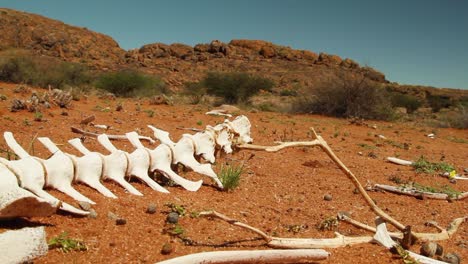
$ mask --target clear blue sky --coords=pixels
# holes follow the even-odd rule
[[[341,0],[325,0],[321,1],[307,0],[164,0],[159,1],[85,0],[75,1],[53,0],[35,0],[31,1],[13,0],[0,0],[0,6],[39,14],[74,25],[88,28],[111,36],[125,49],[137,48],[145,44],[157,42],[170,43],[178,42],[193,45],[199,43],[207,43],[214,39],[227,42],[233,39],[260,39],[298,49],[307,49],[318,53],[325,52],[353,59],[362,65],[368,65],[384,72],[389,80],[405,84],[415,84],[468,89],[468,1],[458,0]]]

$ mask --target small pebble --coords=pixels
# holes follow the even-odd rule
[[[126,219],[123,218],[119,218],[115,220],[116,225],[125,225],[127,223]]]
[[[156,205],[151,203],[152,204],[149,204],[147,208],[146,213],[151,214],[152,214],[156,213],[157,209],[157,206]]]
[[[161,253],[161,254],[166,255],[171,254],[173,250],[173,248],[171,244],[170,243],[166,243],[162,246]]]
[[[108,218],[111,220],[117,220],[119,217],[115,214],[111,212],[108,212]]]
[[[172,212],[170,213],[169,213],[166,219],[167,222],[170,223],[174,224],[178,223],[179,216],[176,212]]]
[[[359,189],[355,188],[353,191],[354,194],[359,194],[359,192],[360,194]]]
[[[97,217],[97,213],[94,209],[90,209],[89,212],[89,213],[88,217],[94,219],[98,218]]]
[[[86,211],[90,211],[91,207],[91,204],[87,202],[81,201],[80,200],[79,205],[82,209]]]
[[[324,200],[327,201],[331,201],[332,199],[332,195],[328,194],[324,195]]]

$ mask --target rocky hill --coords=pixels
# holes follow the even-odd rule
[[[249,72],[273,79],[276,84],[277,89],[293,89],[300,90],[323,87],[323,84],[344,75],[353,78],[365,77],[379,83],[388,83],[383,73],[369,67],[363,67],[351,59],[324,53],[315,53],[311,51],[294,49],[259,40],[233,40],[228,43],[215,40],[207,44],[198,44],[193,47],[188,45],[178,43],[172,44],[155,43],[145,45],[140,48],[127,51],[119,47],[118,43],[109,36],[91,31],[86,28],[71,26],[59,21],[51,19],[38,15],[4,8],[0,8],[0,51],[11,49],[25,49],[40,55],[59,58],[65,61],[83,63],[97,70],[113,70],[121,68],[136,68],[154,74],[160,75],[172,89],[177,90],[182,88],[186,82],[192,82],[201,79],[207,71],[238,71]],[[424,87],[430,92],[434,89]],[[393,87],[400,87],[394,83]],[[420,91],[418,86],[415,90]]]

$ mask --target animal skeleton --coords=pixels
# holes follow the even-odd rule
[[[105,196],[111,198],[118,198],[102,184],[101,180],[111,179],[134,195],[144,195],[125,180],[125,177],[134,176],[143,181],[153,189],[165,193],[169,192],[149,177],[148,172],[158,172],[165,176],[189,191],[196,191],[202,186],[202,180],[194,182],[181,177],[171,169],[171,164],[180,163],[198,173],[206,175],[212,178],[219,188],[224,188],[210,164],[202,164],[196,160],[194,156],[201,157],[211,163],[215,163],[215,150],[222,150],[227,153],[232,153],[232,142],[251,142],[250,131],[250,123],[246,116],[239,116],[232,122],[228,120],[214,127],[208,125],[205,131],[200,131],[194,135],[184,134],[178,142],[173,142],[165,131],[149,126],[153,130],[155,135],[162,143],[154,149],[145,148],[139,140],[146,140],[154,142],[151,138],[140,136],[135,132],[128,133],[124,136],[110,136],[103,134],[99,135],[75,129],[72,131],[97,136],[98,142],[111,153],[107,155],[91,151],[85,147],[78,137],[67,141],[83,155],[78,156],[62,152],[48,137],[41,137],[37,139],[53,154],[48,160],[31,156],[17,143],[11,132],[5,132],[4,137],[8,145],[21,159],[11,161],[0,158],[0,171],[2,175],[6,175],[0,185],[0,189],[5,190],[0,197],[0,218],[21,216],[48,215],[55,212],[56,208],[78,215],[86,215],[90,212],[81,210],[61,201],[44,191],[43,188],[48,187],[56,189],[68,195],[76,200],[94,204],[96,203],[71,187],[74,182],[81,182],[93,188]],[[110,138],[115,139],[127,138],[136,149],[131,154],[118,149],[110,142]],[[37,210],[24,211],[17,208],[26,201]],[[13,213],[8,208],[16,208]]]

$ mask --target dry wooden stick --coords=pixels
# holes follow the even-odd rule
[[[96,137],[100,135],[100,134],[89,132],[75,127],[71,127],[71,131],[75,133],[76,133],[92,137]],[[106,136],[110,139],[117,140],[127,140],[127,137],[124,135],[108,135]],[[149,144],[155,144],[156,142],[156,141],[149,137],[143,136],[139,136],[140,141],[141,140],[145,140],[149,142],[151,143]]]
[[[228,223],[248,230],[260,236],[267,242],[267,246],[272,248],[285,249],[302,249],[325,248],[336,248],[354,244],[367,243],[374,241],[371,236],[349,237],[344,236],[338,233],[335,233],[336,237],[334,238],[317,239],[309,238],[285,238],[273,237],[268,235],[262,231],[256,228],[246,224],[230,218],[222,214],[215,211],[206,211],[199,214],[201,216],[213,217],[218,218]]]
[[[457,218],[452,221],[446,229],[440,227],[436,225],[433,225],[441,232],[437,233],[412,233],[417,237],[422,240],[427,241],[437,241],[446,240],[452,237],[456,232],[462,223],[466,222],[468,219],[468,217],[460,217],[462,218]],[[375,233],[377,230],[376,228],[365,224],[353,219],[348,216],[344,214],[339,214],[338,219],[353,225],[359,228]],[[401,239],[403,238],[403,233],[395,232],[390,232],[389,235],[394,238]]]
[[[420,198],[425,198],[441,200],[462,200],[468,197],[468,192],[464,192],[460,194],[453,197],[445,193],[436,193],[420,191],[414,188],[410,188],[404,187],[404,188],[387,185],[380,184],[376,184],[375,183],[374,188],[398,194],[406,195],[415,197]]]
[[[306,146],[320,146],[325,152],[338,166],[348,177],[359,191],[367,203],[375,213],[393,225],[400,230],[404,230],[405,226],[389,215],[379,208],[365,190],[356,177],[344,164],[334,153],[327,143],[322,137],[317,134],[313,128],[309,128],[311,129],[314,140],[310,141],[302,142],[283,142],[276,146],[267,146],[251,145],[247,144],[239,145],[238,148],[250,149],[255,150],[263,150],[271,152],[275,152],[287,147]]]
[[[227,264],[231,264],[264,263],[304,263],[304,261],[313,262],[327,259],[330,254],[324,250],[318,249],[298,249],[294,250],[248,250],[226,251],[202,252],[178,257],[157,263],[162,264]]]

